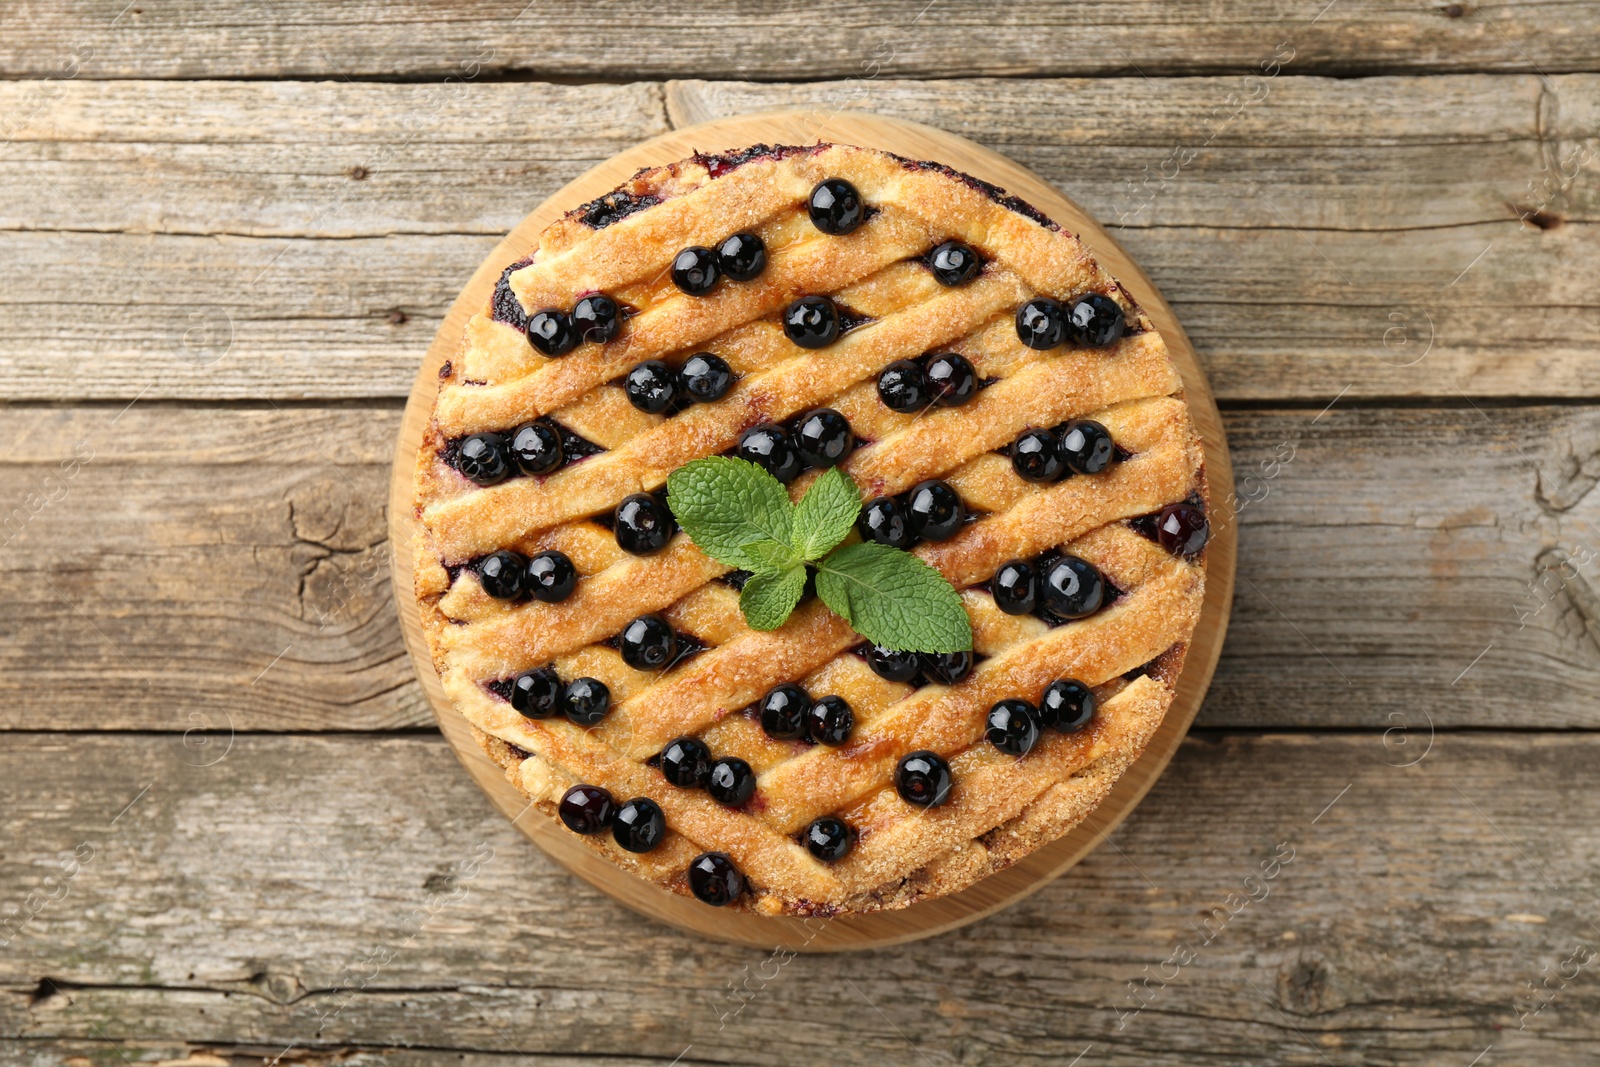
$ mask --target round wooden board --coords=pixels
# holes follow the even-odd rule
[[[1076,864],[1135,807],[1171,759],[1202,702],[1219,656],[1231,607],[1236,552],[1232,473],[1220,416],[1190,342],[1157,289],[1101,226],[1037,175],[988,148],[932,127],[855,112],[825,116],[816,112],[784,111],[717,120],[661,135],[600,164],[562,188],[518,224],[479,267],[448,313],[419,371],[402,422],[392,476],[389,512],[394,587],[406,645],[442,731],[468,771],[497,807],[553,859],[594,886],[643,914],[703,936],[769,949],[778,946],[800,951],[854,950],[913,941],[974,922],[1034,892]],[[414,459],[434,403],[440,366],[455,352],[467,320],[483,306],[504,267],[536,247],[538,233],[565,212],[614,188],[641,168],[673,162],[695,153],[735,150],[757,143],[808,144],[823,140],[878,148],[911,158],[939,161],[1005,188],[1080,236],[1102,265],[1127,288],[1155,322],[1179,367],[1194,422],[1204,443],[1213,527],[1204,607],[1171,708],[1145,753],[1119,781],[1089,822],[967,890],[895,911],[822,920],[788,918],[714,909],[628,874],[590,850],[524,799],[474,741],[469,726],[444,695],[428,651],[413,596]]]

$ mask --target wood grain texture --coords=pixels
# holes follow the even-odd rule
[[[329,83],[62,83],[48,102],[29,108],[36,83],[0,83],[0,114],[20,115],[11,141],[0,145],[0,226],[15,273],[0,298],[0,397],[14,399],[399,397],[451,299],[496,239],[560,184],[628,144],[668,129],[668,121],[792,105],[816,107],[822,123],[842,103],[929,122],[972,137],[1038,171],[1110,225],[1176,306],[1222,400],[1330,399],[1350,384],[1355,396],[1588,396],[1600,388],[1600,320],[1588,279],[1600,268],[1594,237],[1600,194],[1599,155],[1600,78],[1463,76],[1348,81],[1280,76],[1235,117],[1227,99],[1244,85],[1236,78],[913,82],[762,86],[704,82],[579,87],[516,83],[439,86]],[[1199,147],[1174,179],[1161,178],[1177,145]],[[86,283],[91,271],[117,271],[119,286]],[[1548,230],[1518,221],[1533,206]]]
[[[1259,0],[1176,6],[1153,0],[1077,3],[1062,0],[995,7],[976,0],[896,0],[870,5],[833,0],[768,4],[754,1],[672,8],[609,0],[579,6],[548,0],[420,0],[391,4],[365,2],[330,8],[310,0],[239,0],[224,4],[41,1],[7,9],[0,21],[0,74],[37,77],[54,75],[76,53],[87,77],[437,78],[462,75],[468,63],[489,74],[624,80],[710,73],[766,80],[866,75],[878,67],[899,76],[942,78],[979,73],[1016,75],[1201,73],[1250,67],[1288,38],[1301,50],[1297,63],[1307,71],[1344,74],[1410,70],[1560,71],[1593,68],[1600,61],[1595,4],[1520,2],[1483,7],[1422,3],[1397,7],[1370,0],[1287,6]]]
[[[1443,738],[1412,768],[1376,735],[1312,735],[1192,737],[1145,803],[1104,848],[1038,895],[973,927],[930,941],[869,954],[772,960],[765,951],[694,942],[635,916],[554,867],[491,810],[437,737],[243,737],[209,767],[177,738],[24,735],[0,750],[0,807],[11,842],[0,859],[0,900],[23,907],[30,893],[52,894],[0,955],[0,1030],[6,1062],[49,1063],[44,1050],[97,1047],[96,1063],[138,1060],[144,1048],[235,1057],[327,1064],[352,1051],[360,1062],[439,1062],[459,1051],[482,1063],[673,1062],[788,1065],[829,1060],[844,1031],[863,1060],[889,1064],[1064,1063],[1092,1045],[1084,1064],[1466,1064],[1492,1043],[1496,1063],[1586,1064],[1600,1033],[1600,995],[1590,967],[1550,989],[1544,1011],[1518,1019],[1529,983],[1599,938],[1588,911],[1600,851],[1600,802],[1585,784],[1600,761],[1597,739],[1486,733]],[[1185,943],[1197,954],[1176,973],[1163,965]],[[1263,878],[1281,843],[1294,858]],[[1127,983],[1152,977],[1144,1007]]]
[[[391,605],[383,498],[400,412],[395,406],[184,407],[138,402],[119,417],[120,405],[8,409],[0,428],[0,593],[0,725],[12,729],[190,729],[192,712],[240,730],[339,730],[423,726],[431,721],[406,662]],[[1235,411],[1225,416],[1239,481],[1241,565],[1232,628],[1201,724],[1215,726],[1393,726],[1593,728],[1600,695],[1600,582],[1593,562],[1565,580],[1559,555],[1600,550],[1600,412],[1586,406],[1344,410],[1342,403],[1328,411]],[[58,477],[80,439],[95,453],[71,480]]]

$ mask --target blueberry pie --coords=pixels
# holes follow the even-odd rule
[[[774,914],[829,915],[900,907],[962,889],[1062,835],[1092,812],[1145,747],[1165,715],[1201,609],[1209,528],[1202,452],[1174,365],[1151,321],[1074,236],[1005,191],[945,167],[862,148],[828,144],[701,155],[647,171],[549,226],[532,255],[509,265],[445,368],[416,469],[416,596],[442,686],[490,755],[539,809],[624,870],[710,905]],[[741,589],[762,579],[705,555],[675,521],[666,480],[691,460],[741,456],[778,479],[794,499],[835,468],[857,485],[863,505],[850,538],[912,552],[957,589],[973,631],[971,649],[933,653],[868,642],[806,586],[798,606],[776,630],[755,630],[740,612]]]

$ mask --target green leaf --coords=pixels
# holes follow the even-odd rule
[[[897,651],[952,652],[969,650],[973,645],[970,623],[957,592],[939,572],[912,554],[880,544],[867,542],[840,548],[818,563],[817,592],[828,607],[846,619],[856,631],[874,643]]]
[[[742,553],[760,565],[748,568],[758,573],[768,572],[779,573],[804,562],[790,546],[770,539],[762,539],[744,544],[741,548]]]
[[[839,467],[831,467],[813,483],[795,510],[792,527],[792,543],[802,559],[808,561],[818,559],[841,542],[851,531],[861,507],[860,492],[852,480]]]
[[[793,507],[782,484],[763,469],[749,461],[726,457],[711,457],[690,462],[669,474],[667,503],[685,534],[708,556],[730,566],[755,570],[762,565],[745,551],[743,546],[756,541],[774,541],[784,545],[789,543]]]
[[[755,630],[766,631],[776,629],[786,621],[803,594],[806,578],[806,567],[796,564],[785,570],[774,573],[758,573],[747,579],[740,596],[740,609],[749,625]]]

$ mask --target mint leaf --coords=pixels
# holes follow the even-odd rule
[[[815,560],[833,548],[850,533],[861,507],[860,492],[852,480],[839,467],[832,467],[814,482],[794,511],[792,527],[792,542],[797,553],[806,561]]]
[[[711,457],[693,461],[670,473],[668,480],[668,505],[681,528],[701,551],[717,561],[740,569],[763,569],[761,562],[744,551],[745,544],[764,540],[789,544],[793,507],[782,484],[760,467],[746,460],[724,457]]]
[[[839,549],[817,564],[817,591],[822,600],[870,642],[895,650],[933,653],[964,651],[973,647],[970,623],[957,592],[939,572],[910,553],[867,541]]]
[[[780,573],[805,561],[797,556],[796,551],[785,544],[769,539],[754,540],[741,546],[741,551],[759,566],[749,568],[759,573],[763,572]]]
[[[806,580],[806,567],[794,563],[788,569],[774,573],[758,573],[747,579],[740,596],[740,609],[749,625],[755,630],[766,631],[775,629],[785,622],[802,596]]]

